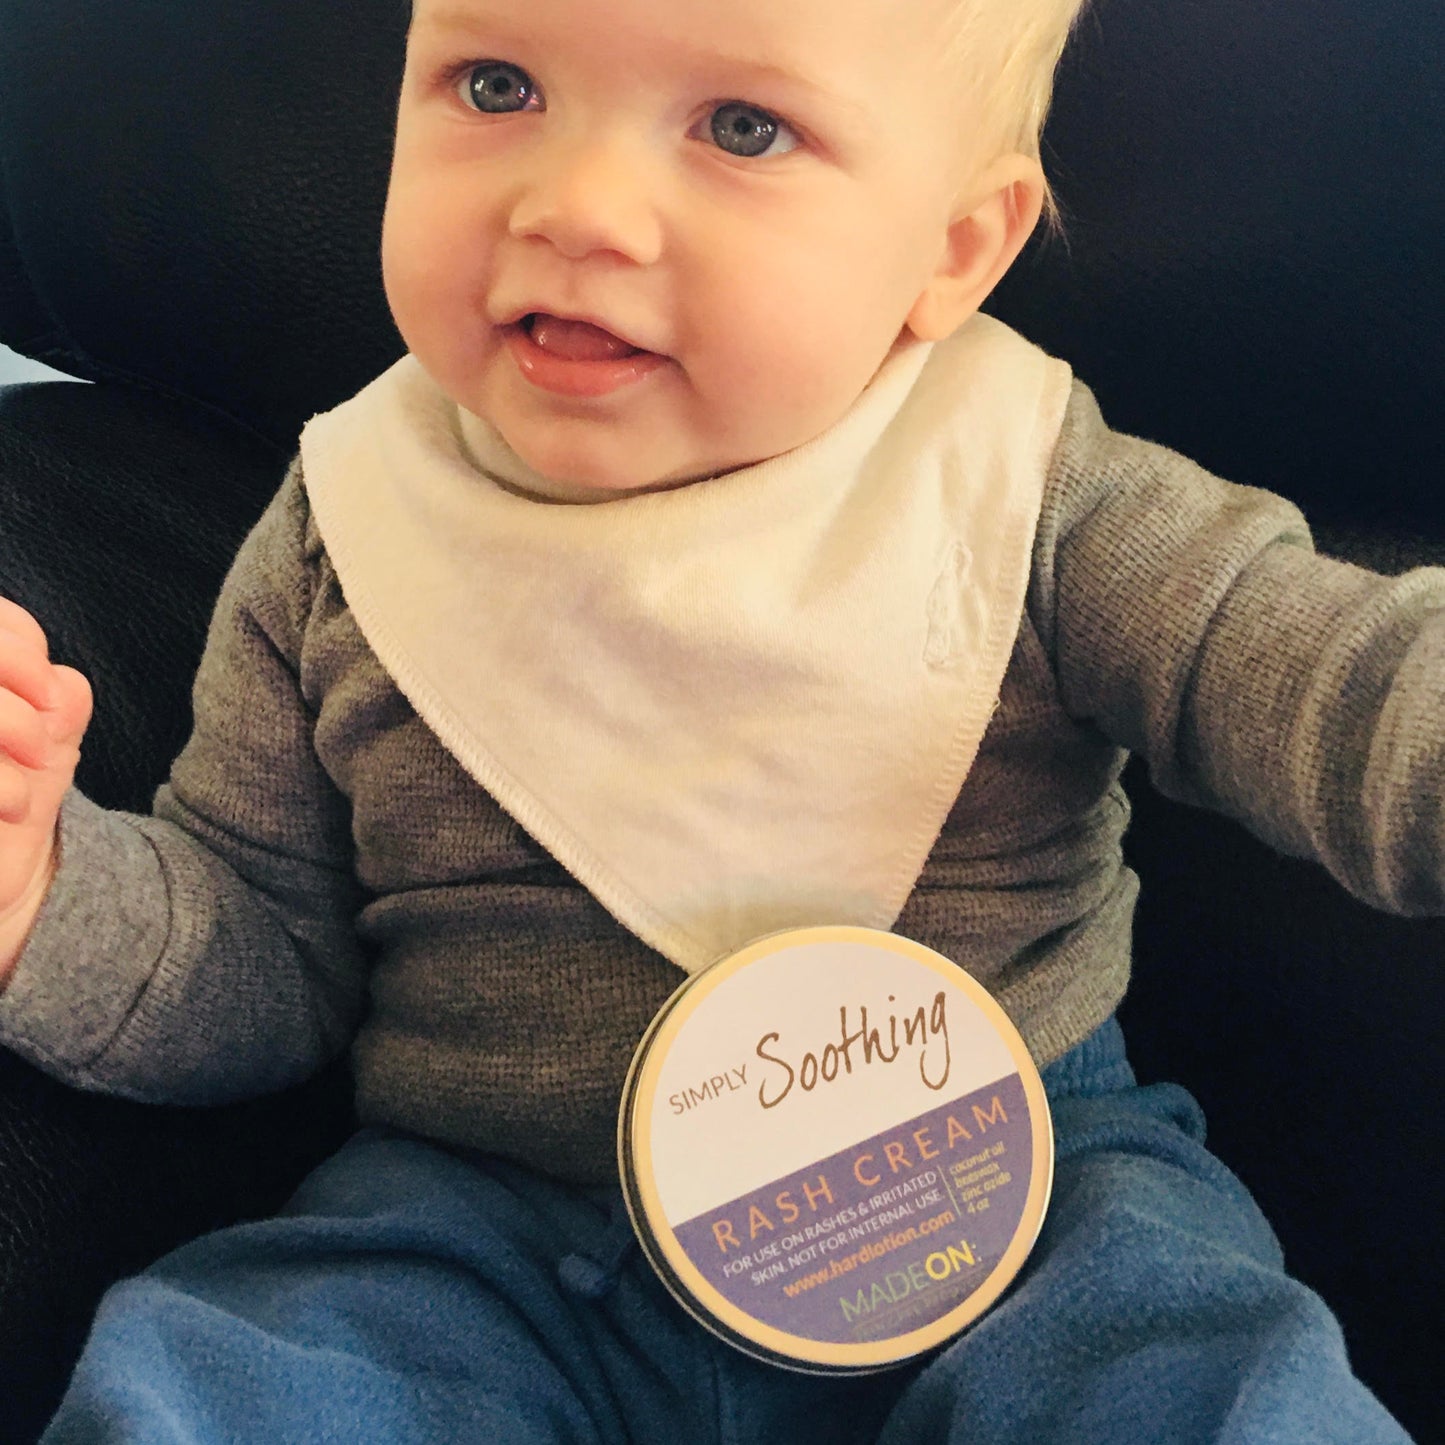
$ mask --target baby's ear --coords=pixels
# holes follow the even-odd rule
[[[1002,158],[977,178],[948,227],[939,267],[908,313],[905,326],[921,341],[936,341],[945,338],[971,317],[1006,273],[1037,224],[1043,206],[1044,178],[1039,162],[1018,154]]]

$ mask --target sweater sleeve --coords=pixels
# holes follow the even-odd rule
[[[0,1042],[72,1084],[147,1101],[209,1104],[253,1096],[299,1081],[345,1048],[359,1019],[366,978],[353,920],[363,898],[353,875],[349,808],[318,762],[310,739],[314,713],[301,684],[304,625],[316,565],[307,554],[306,507],[295,469],[239,551],[218,600],[194,688],[194,730],[147,817],[103,810],[73,790],[62,807],[60,869],[0,1006]]]
[[[1152,779],[1165,795],[1227,813],[1281,851],[1321,862],[1355,897],[1403,915],[1445,913],[1445,571],[1425,567],[1391,578],[1315,554],[1301,513],[1281,497],[1222,481],[1173,451],[1109,431],[1086,387],[1077,386],[1056,455],[1040,535],[1033,606],[1040,629],[1051,642],[1063,702],[1069,713],[1146,758]]]

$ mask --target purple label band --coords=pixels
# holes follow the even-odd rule
[[[1027,1204],[1032,1170],[1033,1130],[1021,1078],[1014,1074],[808,1166],[674,1227],[677,1242],[708,1283],[743,1313],[787,1334],[822,1343],[863,1342],[905,1334],[929,1325],[959,1307],[987,1280],[1014,1238]]]

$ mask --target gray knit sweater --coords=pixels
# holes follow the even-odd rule
[[[104,812],[72,792],[62,815],[62,868],[0,1008],[0,1041],[75,1084],[145,1099],[216,1103],[284,1086],[351,1048],[361,1119],[507,1155],[577,1181],[611,1178],[618,1092],[635,1042],[682,975],[613,920],[462,771],[389,680],[352,621],[294,469],[239,555],[219,602],[195,690],[196,728],[148,818]],[[1110,432],[1086,388],[1076,385],[1046,489],[1027,604],[996,712],[973,768],[895,929],[950,956],[990,986],[1042,1063],[1057,1057],[1109,1016],[1127,986],[1135,879],[1120,858],[1128,805],[1117,781],[1128,751],[1140,751],[1163,792],[1228,812],[1282,850],[1320,860],[1356,896],[1395,912],[1442,912],[1445,878],[1445,570],[1423,570],[1392,580],[1314,555],[1299,512],[1273,495],[1225,484],[1168,450]]]

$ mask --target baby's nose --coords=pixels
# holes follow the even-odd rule
[[[663,247],[662,227],[653,189],[645,170],[620,142],[594,139],[556,147],[551,155],[540,158],[513,210],[509,228],[512,236],[544,238],[568,259],[582,259],[595,253],[612,252],[642,266],[658,261]]]

